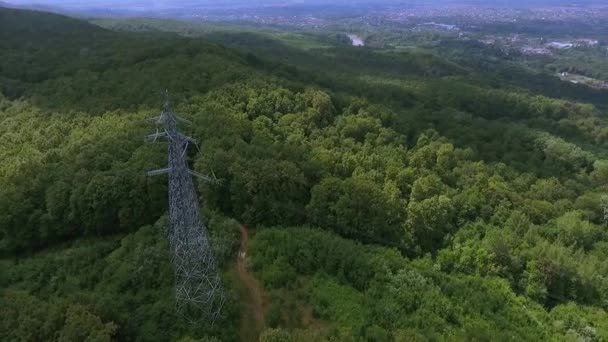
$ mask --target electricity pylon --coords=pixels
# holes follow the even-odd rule
[[[196,144],[195,140],[179,132],[177,122],[191,124],[191,122],[176,115],[171,111],[168,95],[165,91],[165,99],[162,112],[159,116],[146,120],[160,126],[156,133],[147,136],[147,140],[154,141],[161,139],[168,139],[168,168],[146,172],[148,176],[167,174],[169,179],[169,221],[170,225],[168,237],[175,271],[175,297],[177,310],[192,322],[200,319],[215,320],[223,306],[224,298],[223,289],[211,247],[208,231],[201,219],[199,204],[192,179],[192,175],[208,182],[218,182],[215,178],[202,175],[188,168],[186,153],[189,145]]]

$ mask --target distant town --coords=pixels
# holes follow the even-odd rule
[[[597,59],[608,58],[608,5],[523,7],[454,5],[433,6],[428,4],[406,5],[397,5],[387,2],[347,4],[343,3],[321,6],[310,3],[276,2],[261,4],[235,1],[232,5],[222,5],[193,1],[189,5],[175,6],[119,5],[100,7],[85,6],[69,9],[44,7],[40,9],[74,14],[78,16],[171,18],[196,23],[213,23],[220,22],[253,25],[263,28],[274,28],[295,32],[342,35],[343,41],[360,48],[396,48],[417,46],[411,41],[421,37],[432,43],[448,40],[475,42],[510,56],[523,56],[531,59],[554,58],[564,54],[583,53]],[[550,72],[565,81],[604,89],[608,88],[608,81],[574,70],[565,70],[560,67]]]

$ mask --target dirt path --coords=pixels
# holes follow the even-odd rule
[[[247,292],[248,299],[243,314],[243,341],[256,340],[265,327],[264,305],[263,290],[256,278],[249,271],[246,266],[246,260],[248,249],[248,245],[249,235],[246,227],[241,226],[240,231],[240,247],[237,259],[236,268],[236,273],[239,280],[243,287]]]

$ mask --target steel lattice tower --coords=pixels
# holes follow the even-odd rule
[[[187,120],[183,119],[174,114],[170,107],[167,93],[165,93],[165,100],[162,113],[158,116],[147,120],[163,126],[163,130],[146,137],[150,140],[156,141],[160,138],[166,138],[168,142],[168,168],[147,172],[149,176],[168,174],[169,182],[169,221],[170,225],[168,235],[175,272],[175,293],[176,307],[188,320],[195,321],[201,319],[214,320],[218,315],[223,305],[224,299],[223,289],[212,250],[207,230],[201,219],[199,204],[192,179],[192,175],[209,182],[216,182],[215,179],[196,173],[188,168],[186,152],[190,143],[197,144],[193,139],[180,133],[177,127],[177,121],[192,124]]]

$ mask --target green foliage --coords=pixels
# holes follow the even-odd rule
[[[128,121],[119,113],[107,113],[100,117],[91,117],[81,113],[64,116],[57,114],[48,115],[40,109],[23,102],[16,101],[8,105],[0,114],[2,139],[10,143],[3,152],[7,160],[0,169],[1,178],[0,225],[2,232],[2,252],[23,252],[77,236],[98,236],[127,230],[139,224],[151,223],[159,217],[153,212],[160,210],[163,196],[159,181],[146,179],[140,167],[149,167],[159,160],[158,156],[150,156],[132,137],[142,131],[142,125],[137,122],[145,117],[144,113],[131,114]]]
[[[364,304],[364,298],[362,294],[354,289],[340,284],[329,278],[321,276],[316,276],[312,281],[309,301],[312,308],[313,315],[321,319],[333,322],[342,326],[347,326],[355,332],[359,331],[366,323],[366,310]]]
[[[14,263],[4,280],[23,291],[34,293],[37,297],[27,294],[27,300],[42,304],[32,304],[32,308],[39,307],[43,310],[58,310],[62,314],[44,313],[38,318],[38,311],[21,310],[19,305],[11,306],[21,314],[8,310],[7,324],[21,315],[29,320],[56,320],[60,323],[42,321],[38,326],[45,331],[37,332],[24,321],[22,331],[48,336],[28,338],[24,340],[47,340],[56,338],[64,340],[100,340],[104,336],[136,336],[140,340],[152,341],[160,339],[167,340],[176,339],[181,336],[203,337],[205,333],[213,334],[224,340],[235,340],[238,334],[234,331],[222,332],[208,322],[201,326],[193,326],[180,319],[174,308],[173,296],[174,276],[165,235],[165,225],[162,221],[152,226],[147,226],[121,239],[109,239],[105,241],[75,241],[74,246],[21,260]],[[233,324],[239,315],[234,290],[227,284],[227,301],[218,325]]]
[[[22,291],[7,290],[2,292],[0,299],[3,309],[0,321],[4,332],[4,338],[9,340],[24,341],[54,340],[61,341],[81,341],[96,342],[111,341],[118,327],[112,322],[105,323],[87,307],[77,304],[69,304],[65,302],[44,302]]]
[[[112,324],[103,324],[98,317],[86,311],[85,307],[79,306],[71,306],[66,313],[65,325],[61,331],[58,340],[61,341],[73,341],[75,340],[97,342],[106,341],[110,341],[112,336],[116,330],[116,326]]]
[[[444,53],[452,44],[437,44],[438,51],[357,49],[318,35],[239,31],[243,28],[206,28],[140,19],[118,29],[147,33],[111,32],[68,17],[0,8],[0,177],[1,329],[10,340],[139,340],[230,341],[238,339],[244,305],[232,270],[241,222],[254,232],[246,259],[264,287],[267,330],[261,334],[261,341],[360,340],[382,341],[471,340],[603,340],[607,339],[608,281],[608,245],[602,198],[608,186],[608,124],[596,93],[556,85],[516,68],[521,82],[505,76],[512,64],[496,60],[497,71],[473,67],[487,53],[471,46],[455,54]],[[216,324],[187,325],[174,311],[173,276],[165,234],[166,180],[145,177],[145,171],[166,165],[166,148],[142,144],[140,137],[149,131],[143,120],[158,112],[159,91],[168,87],[177,113],[194,121],[187,133],[198,140],[201,152],[189,151],[193,168],[221,179],[221,185],[199,184],[201,200],[225,282],[227,302]],[[158,33],[156,29],[215,40],[240,51],[196,39]],[[425,35],[415,38],[431,42],[442,37]],[[383,45],[382,38],[371,36],[370,41]]]
[[[283,330],[277,329],[267,329],[260,337],[260,341],[263,342],[290,342],[294,340],[294,339],[289,332]]]
[[[389,244],[399,241],[402,235],[399,225],[404,213],[399,200],[394,200],[373,181],[360,177],[347,179],[343,181],[335,178],[326,178],[318,185],[313,188],[310,203],[307,208],[311,223],[323,227],[329,227],[341,235],[369,242],[383,242]]]
[[[594,308],[579,307],[570,303],[556,307],[551,311],[550,316],[553,321],[553,327],[571,339],[593,341],[600,341],[606,339],[607,328],[604,320],[598,319],[598,315],[605,315],[605,312]]]
[[[281,258],[287,260],[297,272],[312,281],[295,283],[294,292],[305,294],[306,301],[311,307],[314,316],[331,324],[331,328],[324,329],[326,336],[339,331],[341,338],[371,336],[378,338],[433,339],[488,339],[497,338],[507,340],[515,336],[525,340],[570,339],[571,330],[560,328],[557,332],[554,328],[561,320],[555,313],[559,306],[549,313],[541,306],[522,294],[518,295],[509,282],[488,273],[484,274],[463,275],[468,270],[463,269],[448,275],[431,264],[428,258],[411,263],[386,248],[361,245],[326,232],[297,228],[264,229],[257,234],[253,242],[253,266],[266,264],[266,260]],[[353,257],[358,256],[369,263],[366,269],[374,269],[376,273],[365,276],[369,281],[358,287],[353,275],[363,270]],[[574,310],[589,312],[592,322],[600,318],[594,314],[604,311],[590,306],[568,304]],[[316,269],[306,267],[306,263],[313,260],[324,261]],[[344,249],[351,252],[345,255],[328,251]],[[482,227],[470,228],[469,236],[474,231],[483,232]],[[263,278],[267,268],[257,268]],[[605,333],[605,327],[599,332],[594,329],[594,336]],[[522,221],[515,215],[510,221]],[[581,326],[592,324],[582,320]],[[313,253],[320,253],[323,257],[315,257]],[[509,335],[504,335],[503,331],[509,331]],[[572,314],[578,319],[583,316]],[[392,264],[385,263],[392,258]]]
[[[415,249],[425,252],[436,250],[443,245],[443,239],[448,236],[450,232],[453,228],[451,223],[453,215],[453,204],[450,198],[446,196],[440,195],[423,200],[419,202],[413,201],[408,205],[407,214],[408,218],[406,224],[408,232],[412,237],[412,243]]]

